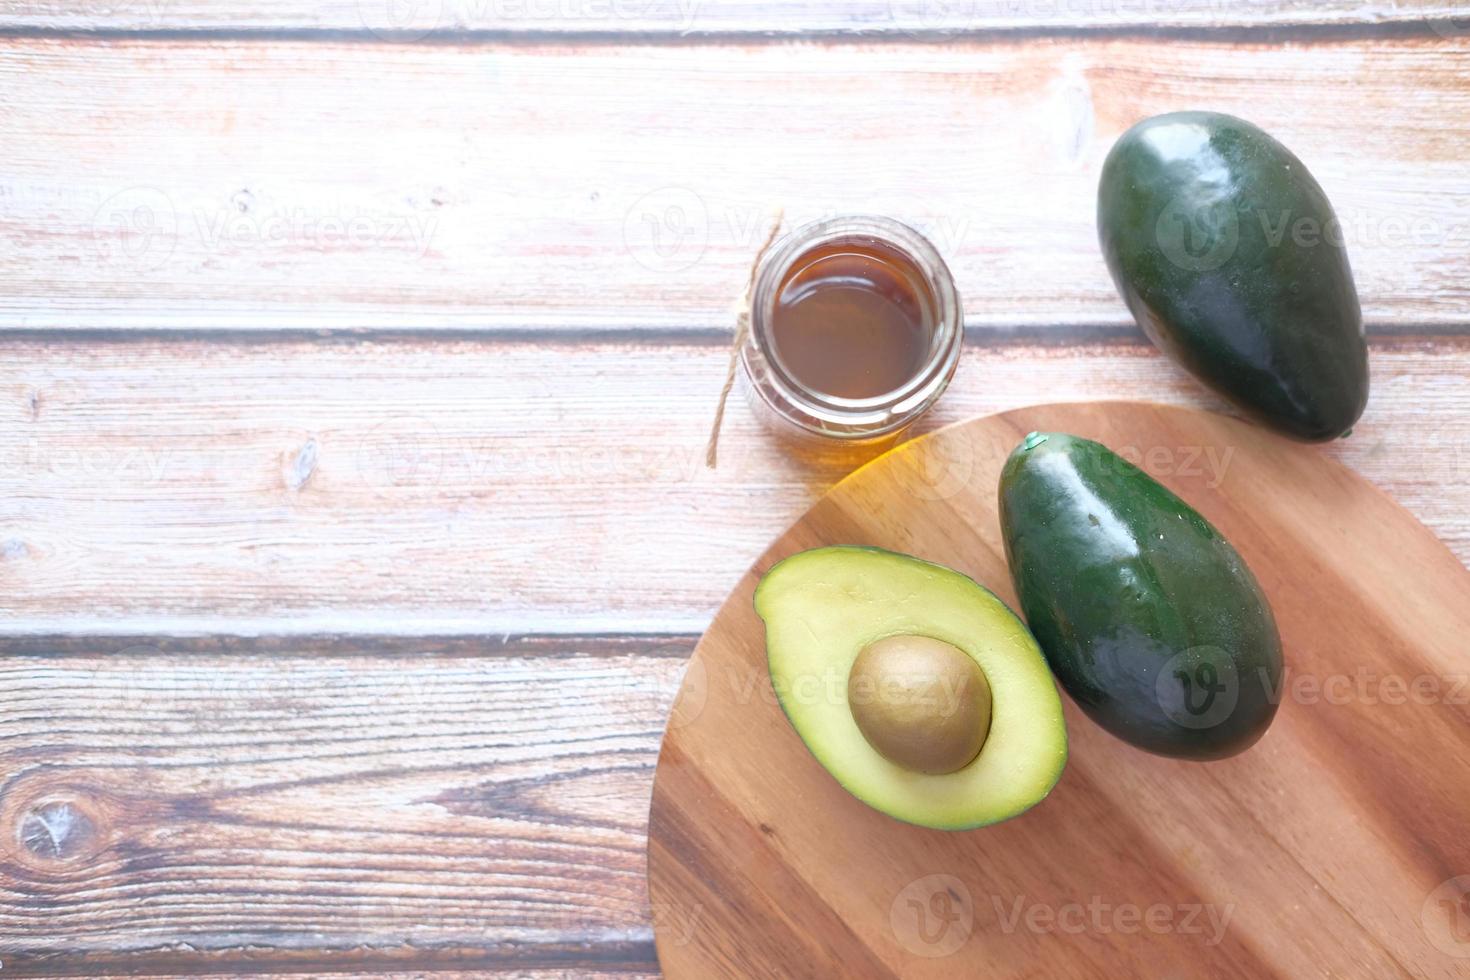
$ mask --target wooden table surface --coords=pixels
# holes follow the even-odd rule
[[[1373,398],[1355,435],[1327,451],[1395,495],[1465,560],[1470,540],[1470,10],[1404,0],[1011,3],[902,0],[275,0],[11,0],[0,8],[0,974],[331,972],[498,970],[533,976],[656,973],[643,853],[652,773],[665,714],[699,630],[767,543],[843,473],[838,461],[790,458],[733,402],[717,471],[702,467],[704,441],[725,367],[733,301],[776,205],[793,221],[852,210],[886,213],[923,227],[951,260],[967,309],[968,341],[957,381],[924,427],[1038,401],[1122,397],[1221,407],[1143,341],[1114,293],[1094,241],[1093,196],[1099,163],[1114,138],[1140,116],[1189,106],[1237,112],[1276,133],[1310,165],[1338,207],[1369,324]]]

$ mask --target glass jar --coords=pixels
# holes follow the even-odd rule
[[[749,394],[757,412],[780,432],[817,441],[838,440],[854,443],[891,439],[911,424],[933,405],[950,382],[957,366],[963,340],[962,304],[949,270],[936,248],[917,230],[887,217],[861,215],[836,217],[805,224],[789,232],[769,249],[757,268],[752,287],[749,330],[740,354]],[[775,328],[785,291],[811,257],[843,251],[846,246],[872,254],[893,256],[891,273],[905,277],[905,299],[912,299],[927,331],[910,371],[891,389],[861,397],[845,397],[802,380],[783,357]]]

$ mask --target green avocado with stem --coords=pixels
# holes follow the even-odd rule
[[[840,546],[807,550],[781,561],[764,576],[756,590],[753,605],[765,624],[770,681],[792,726],[819,763],[858,800],[901,821],[938,829],[969,829],[1015,817],[1043,799],[1059,779],[1067,757],[1066,731],[1058,690],[1034,638],[1021,621],[995,595],[961,573],[909,556],[873,548]]]
[[[1292,152],[1252,123],[1221,113],[1195,111],[1161,115],[1140,121],[1118,139],[1103,164],[1098,190],[1097,225],[1101,248],[1116,286],[1143,331],[1157,347],[1251,418],[1301,441],[1326,441],[1346,435],[1365,409],[1369,387],[1368,359],[1360,306],[1339,223],[1321,186]]]
[[[1276,712],[1284,672],[1281,644],[1270,604],[1244,560],[1217,529],[1179,497],[1100,443],[1060,433],[1032,433],[1008,456],[999,481],[999,512],[1006,554],[1023,613],[1061,685],[1092,719],[1120,739],[1157,754],[1199,760],[1219,759],[1245,750],[1266,731]]]

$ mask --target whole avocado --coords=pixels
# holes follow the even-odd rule
[[[1245,750],[1265,732],[1275,714],[1282,683],[1283,662],[1279,635],[1269,603],[1242,558],[1209,522],[1168,489],[1101,444],[1069,435],[1033,433],[1007,458],[999,485],[1000,518],[1008,563],[1025,618],[1061,685],[1093,720],[1119,738],[1158,754],[1193,759],[1219,759]]]
[[[1346,435],[1365,408],[1369,388],[1367,354],[1360,307],[1339,224],[1324,192],[1305,166],[1284,146],[1252,123],[1221,113],[1192,111],[1160,115],[1137,123],[1117,140],[1103,165],[1098,194],[1097,222],[1101,247],[1116,286],[1142,329],[1155,345],[1248,416],[1300,441],[1324,441]]]

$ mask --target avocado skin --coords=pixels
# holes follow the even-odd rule
[[[1275,716],[1283,669],[1280,641],[1272,611],[1254,576],[1234,548],[1195,510],[1151,477],[1099,443],[1063,434],[1033,434],[1010,455],[1002,471],[999,493],[1000,518],[1011,575],[1029,625],[1061,685],[1094,721],[1122,740],[1158,754],[1191,759],[1217,759],[1236,754],[1258,740]],[[1191,683],[1233,687],[1209,703]]]
[[[1367,354],[1360,306],[1341,232],[1327,197],[1303,164],[1287,148],[1250,122],[1215,112],[1178,112],[1145,119],[1120,136],[1105,161],[1099,183],[1097,223],[1101,247],[1117,288],[1146,335],[1161,350],[1251,418],[1301,441],[1326,441],[1346,434],[1364,411],[1369,389]]]

